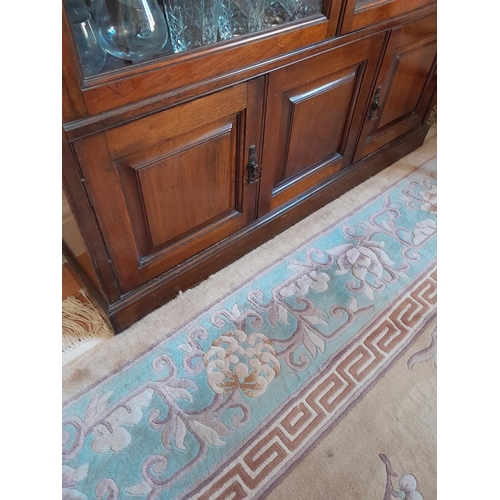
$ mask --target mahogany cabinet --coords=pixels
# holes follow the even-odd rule
[[[342,46],[327,50],[315,56],[274,71],[269,76],[268,93],[266,110],[264,164],[260,191],[259,216],[290,201],[351,164],[354,142],[363,118],[384,36],[379,33]]]
[[[191,287],[421,145],[429,126],[425,122],[435,100],[436,76],[436,4],[428,1],[353,2],[349,0],[326,0],[320,13],[236,39],[181,53],[160,55],[148,62],[112,67],[94,76],[84,78],[71,32],[69,18],[63,10],[63,188],[71,209],[63,235],[63,253],[82,278],[117,333],[186,289]]]
[[[429,102],[436,87],[435,83],[437,51],[436,18],[431,16],[404,25],[391,30],[389,41],[375,85],[372,104],[362,129],[360,140],[354,158],[354,162],[377,150],[386,144],[421,124],[428,110]]]
[[[148,117],[77,140],[73,144],[97,220],[102,232],[122,292],[127,292],[151,280],[172,267],[213,245],[251,223],[256,217],[257,183],[247,183],[246,167],[247,151],[251,148],[260,149],[263,78],[261,77],[163,111]]]
[[[395,17],[412,11],[433,3],[433,0],[347,0],[344,7],[345,11],[342,20],[341,27],[339,32],[343,34],[371,26],[381,21],[390,19]]]

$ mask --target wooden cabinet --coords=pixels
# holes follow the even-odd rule
[[[133,122],[74,142],[74,147],[97,219],[102,230],[121,291],[127,292],[243,228],[256,218],[257,185],[246,182],[247,151],[252,147],[260,149],[263,79],[259,78],[172,108]]]
[[[345,10],[340,30],[341,35],[347,33],[371,26],[375,24],[416,10],[433,3],[433,0],[346,0]]]
[[[405,0],[371,3],[377,18],[362,26],[348,13],[362,11],[349,0],[326,0],[322,13],[275,29],[182,54],[173,55],[84,78],[79,66],[66,17],[63,34],[63,185],[72,213],[71,238],[63,232],[64,254],[81,275],[117,333],[178,294],[233,261],[419,146],[427,132],[426,117],[435,95],[436,42],[435,3],[415,1],[411,9]],[[81,238],[74,237],[78,226]]]
[[[428,113],[428,108],[432,94],[436,90],[435,78],[437,51],[436,22],[435,15],[405,25],[391,31],[389,41],[375,86],[372,103],[365,121],[354,159],[356,161],[377,150],[421,124]]]
[[[262,180],[258,215],[263,215],[303,194],[329,178],[351,163],[354,143],[363,115],[383,41],[383,35],[379,34],[346,45],[328,50],[316,56],[275,71],[270,74],[265,126],[266,130]]]

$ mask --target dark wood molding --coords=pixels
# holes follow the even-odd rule
[[[88,252],[92,259],[92,263],[102,290],[98,294],[104,302],[110,303],[119,299],[120,295],[107,250],[103,240],[101,232],[88,198],[87,193],[83,184],[80,170],[71,148],[63,132],[62,143],[62,174],[63,186],[71,209],[78,224]],[[66,253],[71,254],[71,251],[67,248]],[[90,281],[88,277],[84,275],[86,280]],[[95,291],[99,288],[93,285]],[[73,258],[73,265],[77,260]]]
[[[203,79],[191,79],[189,83],[184,86],[163,92],[145,99],[134,99],[134,102],[95,115],[64,123],[64,128],[69,141],[79,139],[153,114],[190,100],[203,97],[215,91],[219,91],[247,80],[266,75],[277,68],[281,68],[316,55],[327,50],[345,45],[380,32],[385,32],[396,26],[400,26],[429,15],[435,13],[436,5],[429,5],[404,15],[389,19],[375,26],[366,28],[360,32],[347,34],[294,50],[288,49],[283,54],[241,67],[241,61],[239,61],[240,66],[235,70],[219,76],[208,78],[204,75]]]
[[[62,13],[62,123],[74,121],[86,117],[88,113],[81,89],[81,83],[83,80],[83,75],[79,63],[77,52],[71,36],[71,29],[64,7]]]
[[[175,90],[191,84],[193,80],[192,75],[197,73],[203,81],[240,70],[242,61],[247,65],[259,64],[264,59],[278,57],[283,54],[326,39],[327,20],[323,15],[300,24],[292,24],[280,29],[233,41],[228,45],[207,47],[199,53],[190,53],[172,56],[172,62],[166,61],[148,65],[146,72],[124,76],[117,79],[111,75],[103,77],[110,80],[83,90],[83,97],[90,114],[97,114],[158,95],[160,93]]]
[[[368,27],[376,25],[389,19],[393,19],[398,16],[408,14],[409,12],[424,8],[435,3],[435,0],[409,0],[383,1],[369,1],[361,8],[357,10],[357,0],[346,0],[344,13],[341,21],[338,33],[343,34],[353,32]]]

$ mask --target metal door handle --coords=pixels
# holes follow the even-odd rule
[[[261,171],[256,158],[256,146],[254,145],[249,148],[249,154],[247,166],[247,182],[250,184],[256,183],[261,177]]]
[[[368,116],[368,120],[372,121],[378,118],[380,114],[380,105],[379,98],[382,86],[379,86],[376,90],[373,101],[372,102],[370,106],[370,110]]]

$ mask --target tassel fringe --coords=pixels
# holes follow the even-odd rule
[[[113,337],[113,333],[96,308],[90,302],[84,303],[72,296],[65,299],[62,303],[62,352],[64,353],[77,347],[86,341],[98,337]],[[79,290],[86,299],[87,297],[84,290]]]

